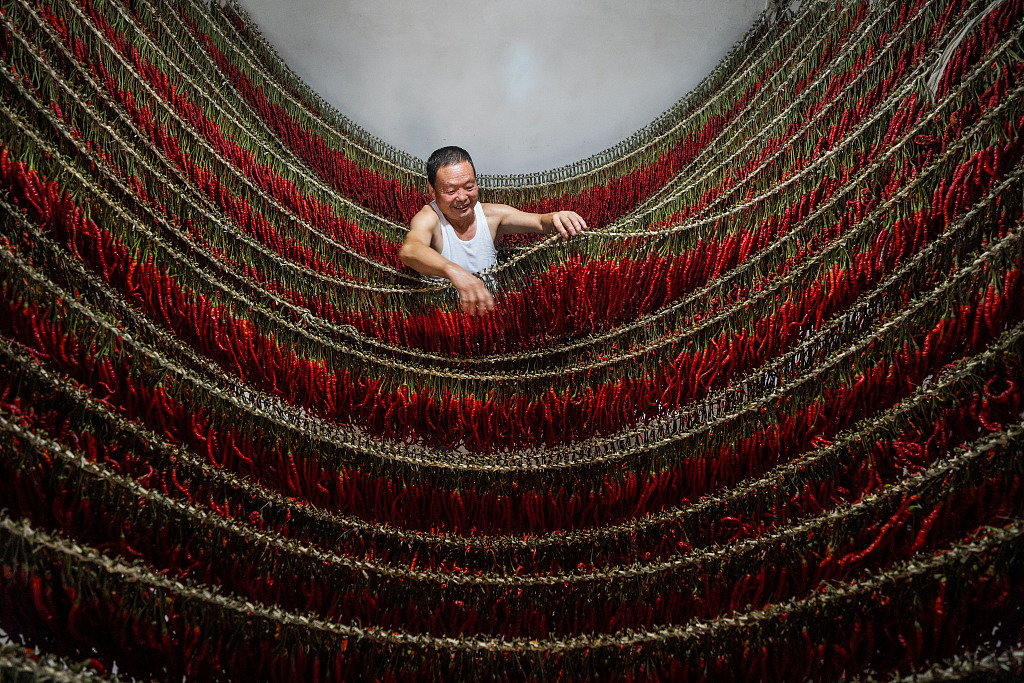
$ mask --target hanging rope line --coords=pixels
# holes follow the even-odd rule
[[[698,87],[637,134],[585,160],[541,174],[481,177],[485,196],[529,210],[575,209],[595,228],[576,240],[509,239],[489,275],[497,311],[481,318],[462,315],[453,289],[410,272],[396,257],[410,217],[427,201],[422,162],[371,136],[326,103],[286,66],[239,4],[156,0],[11,0],[0,13],[0,602],[0,679],[44,681],[553,680],[1020,680],[1024,670],[1024,136],[1024,0],[807,1],[793,14],[773,6]]]

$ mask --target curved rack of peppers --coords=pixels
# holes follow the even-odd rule
[[[1024,0],[804,1],[797,12],[763,17],[701,85],[637,135],[587,160],[543,174],[484,178],[487,198],[537,210],[573,207],[595,227],[580,239],[509,242],[488,278],[499,306],[485,319],[462,316],[451,288],[419,277],[396,258],[409,216],[425,202],[421,163],[367,134],[319,99],[275,54],[240,7],[196,0],[9,0],[0,14],[0,679],[44,681],[606,680],[1017,680],[1024,675],[1024,110]]]

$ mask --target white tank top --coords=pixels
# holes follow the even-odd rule
[[[439,209],[436,202],[432,202],[431,206],[439,218],[442,237],[442,249],[441,256],[461,266],[472,273],[480,272],[495,265],[497,260],[496,252],[489,228],[481,203],[477,202],[474,208],[476,227],[476,232],[473,238],[467,241],[460,239],[447,219]]]

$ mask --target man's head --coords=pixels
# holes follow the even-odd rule
[[[428,160],[427,167],[430,194],[443,214],[452,224],[467,225],[472,219],[478,198],[478,189],[475,177],[475,169],[468,153],[462,148],[451,146],[436,150]]]
[[[455,146],[447,146],[436,150],[429,157],[427,163],[427,176],[428,182],[431,187],[435,186],[437,174],[438,170],[442,167],[456,165],[467,161],[473,169],[475,175],[475,167],[469,154],[465,149]]]

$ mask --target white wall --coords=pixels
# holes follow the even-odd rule
[[[652,121],[694,87],[738,41],[765,7],[765,0],[419,0],[239,0],[284,60],[326,100],[363,128],[401,150],[423,159],[442,144],[457,144],[469,149],[480,173],[497,174],[544,171],[579,160],[612,146]]]

